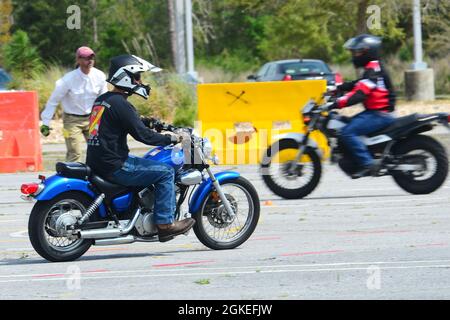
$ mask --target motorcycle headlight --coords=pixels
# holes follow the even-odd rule
[[[204,138],[203,141],[202,151],[205,157],[209,159],[211,159],[212,155],[212,150],[213,150],[211,142],[206,138]]]

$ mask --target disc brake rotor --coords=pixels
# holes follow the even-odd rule
[[[233,223],[234,219],[229,217],[227,213],[226,209],[219,196],[216,192],[212,192],[210,197],[206,204],[204,213],[207,217],[208,221],[213,227],[218,228],[225,228],[229,226]],[[237,202],[234,197],[229,194],[225,194],[225,196],[229,202],[234,212],[237,213],[238,206]]]

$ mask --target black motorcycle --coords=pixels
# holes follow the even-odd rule
[[[321,178],[323,157],[322,152],[315,141],[310,138],[311,132],[319,130],[327,137],[331,152],[331,163],[336,163],[347,175],[351,176],[357,171],[358,166],[339,138],[339,133],[351,119],[329,110],[333,96],[324,96],[326,102],[322,105],[310,100],[302,110],[303,120],[306,127],[306,134],[290,133],[277,137],[277,141],[269,147],[263,156],[261,166],[263,179],[267,186],[276,194],[287,199],[300,199],[311,193],[317,186]],[[361,137],[376,161],[376,168],[371,176],[377,177],[391,175],[397,184],[406,191],[413,194],[429,194],[438,189],[445,182],[448,172],[448,157],[445,149],[438,141],[421,133],[429,131],[435,126],[441,124],[449,128],[450,116],[446,113],[425,114],[427,115],[415,114],[397,118],[393,124],[382,130],[369,135]]]

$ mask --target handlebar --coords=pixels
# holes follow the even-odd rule
[[[158,132],[159,133],[163,131],[173,132],[180,128],[167,124],[155,118],[151,118],[143,117],[141,118],[145,126]]]

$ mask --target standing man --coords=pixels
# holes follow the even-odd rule
[[[42,124],[40,131],[45,136],[50,135],[50,122],[59,103],[61,103],[63,110],[63,132],[67,148],[66,159],[67,162],[76,162],[81,161],[83,135],[86,142],[89,136],[89,119],[94,101],[100,95],[108,91],[105,74],[94,67],[95,57],[94,51],[88,47],[79,47],[76,52],[76,57],[77,69],[66,74],[56,82],[56,86],[47,103],[45,108],[41,114]]]

